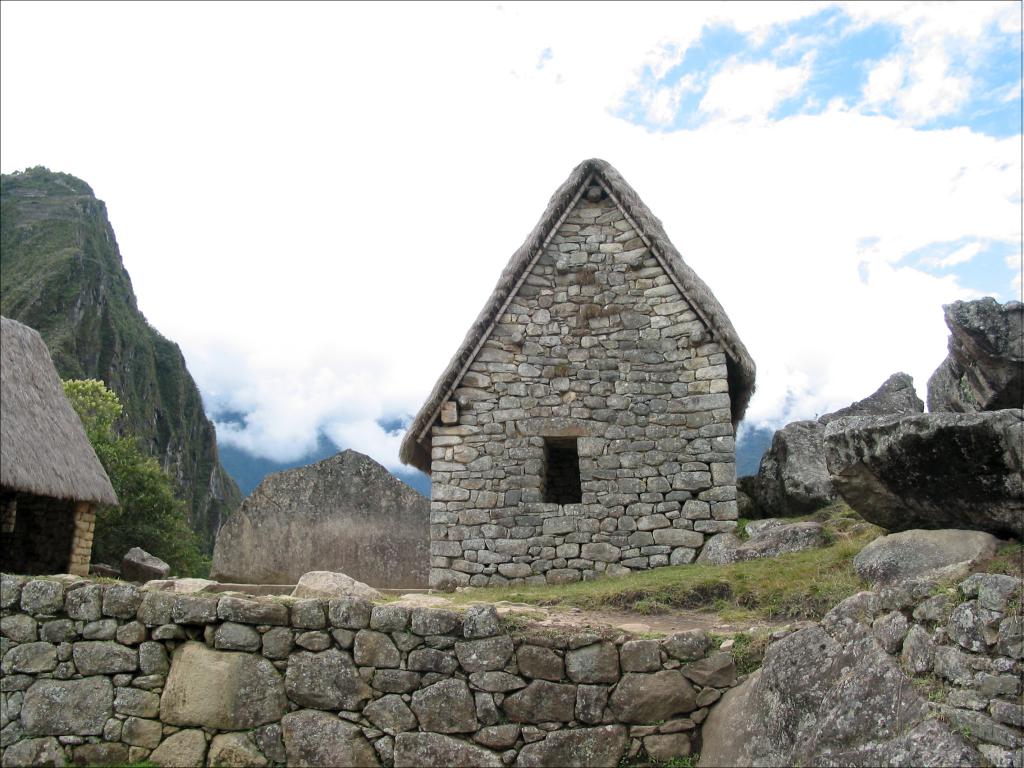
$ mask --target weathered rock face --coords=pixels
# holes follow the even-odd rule
[[[824,461],[822,443],[824,427],[816,421],[797,421],[786,425],[773,436],[772,445],[762,458],[758,473],[758,505],[767,513],[779,516],[794,516],[811,512],[833,501],[835,497]]]
[[[974,301],[960,301],[944,306],[945,321],[951,332],[948,356],[928,381],[928,404],[930,412],[970,412],[1020,408],[1024,402],[1024,350],[1022,339],[1024,324],[1024,305],[1016,301],[1002,305],[989,297]]]
[[[283,679],[269,661],[249,654],[211,650],[201,643],[188,642],[176,650],[167,683],[161,698],[161,716],[164,722],[176,725],[199,725],[229,730],[246,729],[281,719],[287,705]]]
[[[305,598],[334,598],[348,596],[354,596],[373,600],[380,597],[380,593],[371,587],[344,574],[327,571],[312,571],[304,574],[300,577],[292,593],[292,597]]]
[[[969,414],[939,413],[905,417],[858,417],[829,424],[825,437],[826,460],[835,488],[864,519],[895,532],[915,528],[956,528],[980,530],[998,534],[1024,535],[1024,517],[1020,512],[1024,496],[1024,481],[1021,476],[1024,441],[1024,410],[1007,410]]]
[[[339,768],[379,766],[379,762],[373,749],[362,733],[360,728],[329,713],[310,710],[301,710],[284,716],[281,722],[288,766],[335,766]]]
[[[891,584],[909,579],[939,575],[953,575],[954,569],[964,576],[971,565],[995,555],[1000,541],[990,534],[977,531],[955,530],[923,530],[915,529],[880,537],[873,540],[854,557],[854,566],[858,574],[867,581],[883,584]]]
[[[869,633],[849,642],[838,641],[819,626],[797,632],[768,647],[762,668],[737,688],[727,692],[704,725],[700,766],[759,764],[773,766],[818,764],[831,765],[893,764],[897,755],[908,754],[913,765],[976,765],[977,754],[943,724],[925,719],[929,708],[892,658],[879,648]]]
[[[884,415],[895,414],[911,415],[924,412],[924,404],[917,395],[912,377],[905,373],[899,372],[889,377],[873,394],[846,407],[819,417],[818,422],[826,426],[833,421],[852,416]]]
[[[429,563],[429,501],[397,479],[370,458],[349,449],[316,464],[269,475],[218,531],[212,566],[212,577],[225,582],[295,584],[304,573],[316,570],[339,571],[377,588],[425,588]]]
[[[891,375],[873,394],[842,409],[822,416],[816,421],[799,421],[791,423],[775,433],[771,446],[763,457],[754,486],[757,505],[765,515],[782,516],[795,516],[809,513],[834,501],[837,497],[825,462],[823,442],[825,428],[829,423],[848,417],[862,415],[907,414],[922,413],[924,405],[916,395],[911,377],[903,372]]]
[[[811,521],[797,523],[754,526],[756,533],[743,543],[733,534],[725,533],[716,535],[706,545],[697,559],[697,563],[724,564],[768,557],[776,557],[785,553],[801,551],[825,546],[827,541],[822,524]]]

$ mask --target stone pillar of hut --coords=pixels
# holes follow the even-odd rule
[[[77,502],[74,507],[73,518],[74,530],[70,550],[68,573],[83,576],[88,575],[91,558],[91,551],[95,525],[95,515],[94,506],[87,502]]]

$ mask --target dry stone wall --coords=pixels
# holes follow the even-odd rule
[[[695,560],[706,536],[734,529],[736,522],[735,455],[726,354],[615,202],[606,197],[593,201],[583,198],[573,207],[500,316],[432,428],[431,587],[440,588],[527,583],[563,583]],[[563,478],[550,476],[552,448],[560,454],[569,440],[579,456],[579,503],[564,503]]]
[[[652,641],[580,630],[566,634],[509,633],[499,621],[493,606],[475,605],[465,612],[373,603],[361,599],[283,600],[144,591],[132,585],[5,576],[0,577],[0,664],[0,762],[5,766],[124,763],[148,760],[158,765],[310,766],[617,765],[624,756],[646,755],[664,761],[687,755],[699,745],[701,724],[724,690],[737,683],[733,656],[712,648],[707,635],[699,630]]]

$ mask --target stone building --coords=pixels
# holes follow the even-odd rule
[[[755,365],[721,306],[668,240],[660,222],[610,164],[594,158],[580,164],[556,192],[538,224],[509,262],[487,303],[411,425],[401,447],[401,459],[432,476],[430,585],[436,588],[517,583],[562,583],[695,560],[707,537],[736,527],[735,431],[754,389]]]
[[[88,575],[97,504],[117,504],[116,494],[86,435],[82,423],[65,396],[62,385],[45,343],[36,331],[8,318],[0,318],[0,531],[3,537],[3,567],[7,572],[33,574],[70,573]]]

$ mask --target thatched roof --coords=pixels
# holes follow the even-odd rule
[[[410,426],[400,449],[400,460],[430,473],[430,427],[438,417],[440,407],[449,398],[507,303],[518,287],[521,278],[535,262],[560,224],[563,216],[573,207],[584,190],[595,182],[601,184],[636,227],[656,257],[713,335],[723,346],[727,357],[733,424],[742,419],[754,389],[756,366],[721,305],[707,286],[682,259],[679,253],[669,240],[659,219],[655,217],[633,189],[611,165],[601,159],[589,159],[578,165],[555,193],[537,225],[509,261],[492,294]]]
[[[6,489],[70,500],[117,505],[117,498],[109,480],[87,437],[81,421],[64,394],[61,382],[46,346],[38,332],[9,318],[0,318],[0,486]]]

